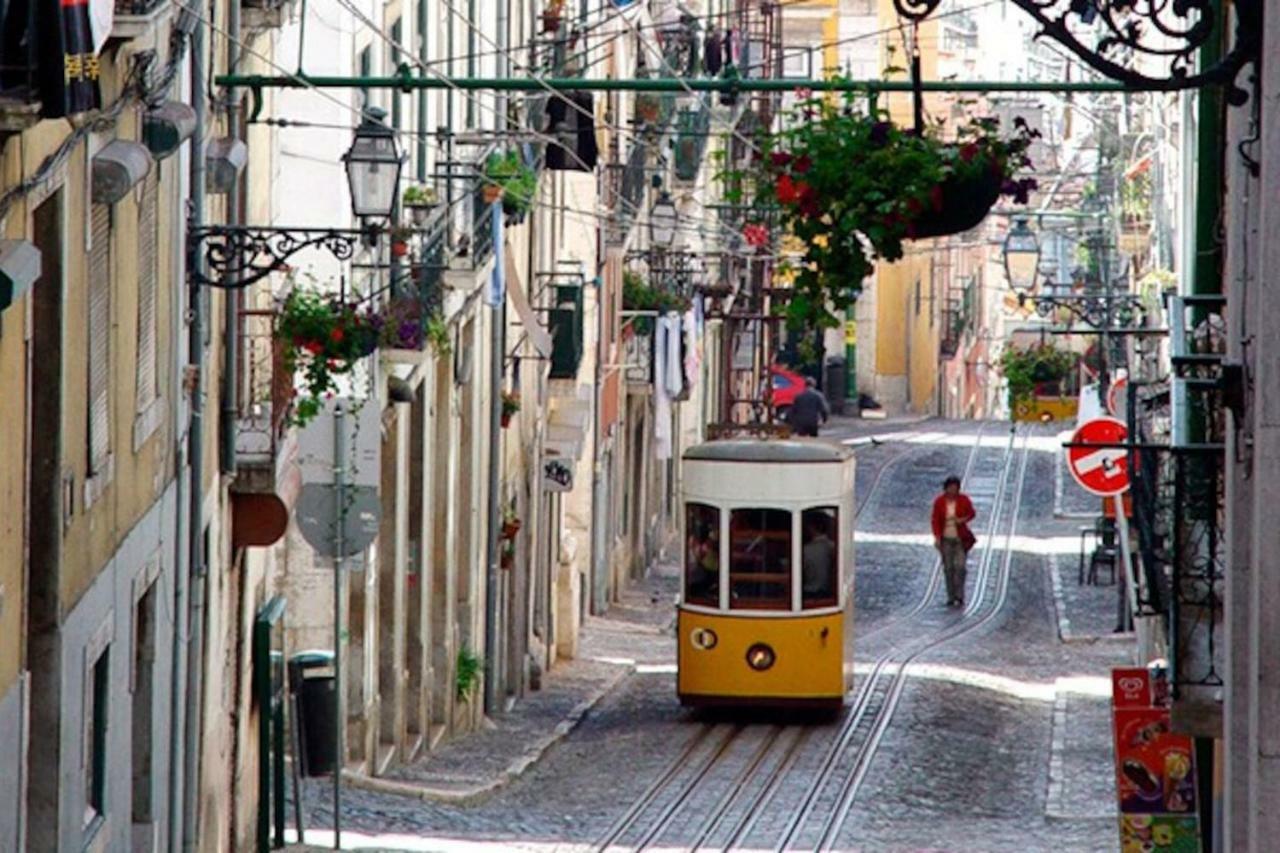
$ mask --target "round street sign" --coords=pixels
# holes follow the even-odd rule
[[[1110,496],[1125,492],[1129,487],[1128,454],[1126,448],[1113,446],[1127,442],[1127,426],[1115,418],[1101,417],[1085,422],[1074,432],[1070,444],[1075,445],[1108,445],[1095,448],[1084,446],[1072,446],[1067,448],[1068,466],[1074,478],[1086,490],[1099,496]]]
[[[1112,416],[1120,418],[1124,415],[1127,401],[1128,379],[1122,376],[1111,383],[1107,398],[1107,409]]]
[[[343,546],[341,556],[337,552],[336,534],[339,517],[339,508],[337,502],[337,491],[334,485],[307,484],[302,487],[295,509],[297,523],[304,538],[320,555],[349,557],[360,553],[371,544],[378,534],[381,515],[381,503],[377,488],[366,486],[346,486],[345,493],[347,506],[342,514]]]

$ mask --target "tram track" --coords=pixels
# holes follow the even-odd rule
[[[733,849],[749,837],[791,776],[799,771],[800,760],[821,728],[772,726],[762,741],[735,772],[728,759],[746,726],[738,725],[712,748],[707,746],[717,725],[708,721],[592,849],[601,850],[643,850],[656,843],[665,848],[663,837],[686,809],[695,791],[724,786],[695,829],[675,846],[691,849]],[[814,810],[816,792],[834,778],[849,778],[837,770],[848,763],[841,758],[855,757],[853,772],[870,765],[870,752],[859,761],[869,737],[878,743],[888,725],[879,722],[893,714],[904,683],[906,662],[895,667],[893,648],[878,660],[841,720],[837,733],[826,747],[816,777],[805,783],[811,790],[803,806],[785,827],[779,849],[785,849]],[[938,446],[932,440],[907,447],[880,466],[854,514],[855,522],[873,502],[886,475],[924,450]],[[941,560],[934,560],[925,592],[912,608],[865,635],[879,635],[915,619],[934,598],[942,578]],[[975,470],[988,424],[980,424],[963,471],[966,481]],[[1008,461],[1000,470],[988,535],[988,551],[1008,473]],[[1004,457],[1010,459],[1014,437],[1012,433]],[[964,615],[968,616],[981,601],[978,595]],[[862,744],[850,753],[850,743]],[[923,647],[912,659],[928,650]],[[867,738],[856,736],[866,730]]]
[[[879,741],[876,732],[883,734],[881,722],[892,711],[905,680],[905,662],[897,661],[898,646],[893,646],[877,658],[854,695],[854,699],[803,798],[774,845],[775,850],[786,850],[804,830],[811,816],[818,808],[827,787],[837,780],[847,780],[862,767],[868,766]],[[983,587],[993,538],[996,532],[1012,462],[1016,434],[1011,431],[997,478],[984,545],[984,556],[975,579],[975,590]],[[935,559],[929,581],[923,594],[912,608],[863,636],[867,637],[886,633],[892,629],[911,622],[926,609],[935,596],[942,574],[941,559]],[[965,467],[964,479],[968,480],[975,470],[983,439],[980,431]],[[749,836],[749,827],[734,835],[732,842],[725,850]],[[966,616],[980,603],[980,596],[975,596],[965,611]],[[842,783],[835,787],[839,793]]]

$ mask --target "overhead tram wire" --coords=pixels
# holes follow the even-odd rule
[[[350,12],[373,33],[394,50],[404,55],[412,57],[412,53],[385,32],[350,0],[337,0],[340,4]],[[495,108],[479,99],[474,93],[461,89],[449,78],[433,69],[425,67],[420,61],[413,61],[415,65],[443,82],[450,91],[457,91],[465,98],[496,117],[502,122],[506,117]],[[565,101],[566,105],[595,122],[594,114],[574,103],[552,87],[546,84],[544,79],[511,56],[512,49],[505,49],[514,67],[530,71],[531,79],[536,82],[550,94]],[[458,18],[468,28],[497,49],[502,50],[492,39],[458,11],[449,0],[442,0],[452,15]],[[638,132],[612,124],[602,123],[606,127],[620,135],[631,135],[636,143],[652,147],[659,145],[660,141],[646,141]],[[564,147],[565,152],[586,171],[593,171],[572,148]],[[558,144],[559,140],[549,135],[533,129],[527,129],[523,131],[534,134],[543,141]],[[714,221],[714,226],[736,239],[740,235],[722,223]],[[630,206],[632,215],[642,215],[633,203],[620,197],[620,201]]]
[[[297,83],[301,88],[312,91],[329,101],[352,113],[357,119],[365,119],[364,113],[360,109],[330,94],[326,90],[315,85],[305,77],[286,69],[271,59],[249,47],[244,41],[234,38],[224,29],[219,27],[184,0],[174,0],[176,5],[187,11],[215,32],[239,46],[242,52],[262,61],[285,77]],[[547,134],[529,130],[529,134],[542,141],[556,144],[560,141]],[[399,137],[416,136],[400,129],[388,126],[384,122],[382,126]],[[629,205],[637,223],[648,223],[634,205]],[[566,148],[566,153],[575,158],[585,169],[586,165],[573,151]],[[496,114],[495,109],[478,101],[478,105]],[[726,233],[736,238],[737,234],[719,225]],[[433,146],[438,154],[448,155],[437,146]],[[471,94],[462,90],[463,97],[476,98]],[[608,214],[597,213],[592,215],[604,219]],[[462,203],[463,199],[459,199],[452,204]],[[441,77],[446,83],[449,79]],[[703,219],[703,223],[712,224]]]

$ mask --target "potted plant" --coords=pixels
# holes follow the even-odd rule
[[[302,388],[296,397],[289,421],[294,425],[303,426],[320,412],[324,399],[333,396],[337,387],[334,376],[351,372],[360,359],[372,353],[378,345],[384,318],[369,304],[342,301],[329,294],[298,288],[290,292],[281,306],[273,333],[282,344],[282,365],[289,375],[301,374]]]
[[[502,545],[500,552],[500,568],[504,570],[509,570],[514,567],[515,557],[515,544],[513,540],[506,540]]]
[[[660,316],[673,311],[681,314],[691,306],[689,298],[666,287],[649,284],[640,273],[634,270],[625,270],[623,274],[623,310],[653,312]],[[634,317],[630,325],[634,334],[647,335],[652,331],[653,319],[647,316]]]
[[[413,234],[413,230],[405,226],[396,226],[390,230],[390,250],[392,258],[402,258],[408,255],[409,249],[409,240]]]
[[[541,14],[542,33],[554,33],[559,29],[562,21],[565,0],[549,0]]]
[[[508,506],[504,511],[503,518],[503,525],[501,529],[501,538],[506,541],[513,540],[521,528],[522,524],[513,507]]]
[[[518,391],[503,391],[502,396],[501,425],[504,429],[508,427],[515,414],[520,411],[520,396]]]
[[[537,191],[537,175],[513,149],[491,155],[486,162],[484,192],[486,202],[492,203],[502,198],[504,213],[522,216],[532,208]]]
[[[1039,133],[1017,118],[1012,138],[999,137],[995,119],[979,119],[960,125],[935,125],[920,133],[895,126],[884,111],[865,112],[851,93],[843,103],[824,97],[806,97],[796,105],[796,114],[775,134],[762,136],[759,156],[748,168],[726,171],[727,201],[776,211],[776,225],[799,242],[803,256],[790,270],[794,282],[786,310],[789,326],[794,330],[829,327],[837,323],[828,306],[840,311],[852,305],[877,259],[892,261],[902,257],[904,241],[966,230],[980,222],[1002,192],[1025,204],[1036,182],[1015,175],[1029,163],[1025,153]]]
[[[407,187],[402,195],[402,204],[409,211],[415,225],[421,226],[425,224],[432,208],[439,203],[438,195],[433,187],[412,185]]]
[[[1011,412],[1017,411],[1019,404],[1030,401],[1036,396],[1038,386],[1059,384],[1075,370],[1080,360],[1076,353],[1058,349],[1049,344],[1042,344],[1024,349],[1006,348],[1001,355],[1001,371],[1007,382],[1009,408]]]

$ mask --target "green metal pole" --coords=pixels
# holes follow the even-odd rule
[[[818,91],[881,92],[912,91],[910,81],[830,79],[698,79],[662,78],[624,79],[544,78],[468,78],[422,77],[409,74],[388,76],[333,76],[227,74],[214,76],[216,85],[255,89],[278,88],[333,88],[400,89],[405,92],[421,89],[443,89],[513,91],[606,91],[705,92],[737,91],[748,92],[787,92],[799,89]],[[1072,92],[1117,93],[1145,91],[1140,87],[1106,81],[925,81],[920,85],[927,92]]]

